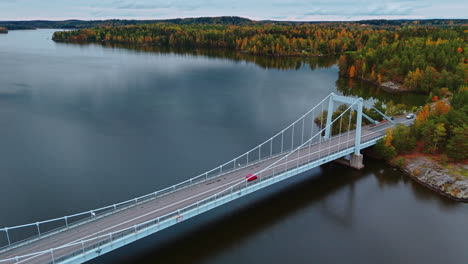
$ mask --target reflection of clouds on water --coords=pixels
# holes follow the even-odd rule
[[[30,86],[28,84],[22,83],[9,83],[9,84],[2,86],[0,86],[0,97],[3,96],[18,96],[25,95],[29,94],[28,88],[29,90]]]

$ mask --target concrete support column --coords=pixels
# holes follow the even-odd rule
[[[357,155],[361,154],[360,153],[361,133],[362,123],[363,103],[363,99],[361,98],[359,98],[357,113],[356,131],[355,146],[355,150],[354,154]]]
[[[364,168],[363,159],[363,155],[361,154],[353,154],[355,153],[351,154],[350,163],[349,161],[350,167],[351,167],[359,170],[363,168]]]
[[[331,134],[331,130],[332,128],[331,124],[333,111],[334,107],[334,93],[332,93],[329,99],[327,114],[327,117],[325,125],[325,133],[324,138],[326,139],[330,138]]]

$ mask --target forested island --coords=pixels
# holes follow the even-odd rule
[[[5,27],[0,27],[0,33],[8,33],[8,29],[4,28]]]

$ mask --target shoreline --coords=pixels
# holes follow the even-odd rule
[[[468,177],[464,176],[456,175],[452,172],[451,174],[449,169],[445,168],[440,163],[429,156],[411,157],[400,155],[395,158],[391,161],[384,161],[392,167],[397,169],[412,180],[424,187],[438,194],[457,202],[468,203]],[[454,189],[450,190],[455,184],[461,184],[464,188],[461,193],[464,197],[455,196],[461,192],[459,191],[455,194],[453,194]],[[364,154],[374,159],[383,160],[376,155],[373,149],[369,149],[364,152]],[[456,166],[467,167],[467,165],[460,163],[452,163]],[[397,160],[402,158],[405,160],[404,164],[398,164]],[[419,171],[418,175],[415,175],[415,170]],[[461,181],[457,180],[461,177],[463,177]],[[432,183],[428,181],[432,179]],[[439,185],[435,184],[437,181]],[[444,173],[441,175],[441,171]],[[456,189],[458,185],[454,187]],[[426,173],[421,173],[421,171]]]
[[[461,175],[459,170],[464,171],[468,166],[462,163],[452,163],[444,165],[440,162],[429,156],[410,157],[402,155],[395,158],[394,161],[403,158],[405,159],[405,163],[400,166],[397,164],[390,164],[393,166],[397,167],[412,179],[424,186],[444,196],[456,201],[461,202],[468,203],[468,177]]]
[[[404,94],[402,93],[410,94],[414,94],[427,95],[427,94],[423,92],[419,92],[405,89],[399,84],[389,81],[383,83],[379,83],[375,81],[360,77],[349,77],[348,75],[340,74],[338,75],[341,77],[358,80],[366,82],[381,88],[387,92],[392,93],[397,93]]]
[[[351,77],[347,75],[341,74],[340,75],[341,77],[345,77],[346,78],[360,80],[374,85],[381,88],[387,92],[392,93],[410,93],[419,94],[416,92],[405,89],[400,85],[393,82],[387,81],[389,82],[379,83],[365,78],[359,77]]]
[[[54,39],[52,36],[52,41],[60,43],[83,44],[99,44],[106,45],[104,44],[119,45],[133,45],[139,47],[156,47],[166,49],[196,50],[203,49],[237,52],[242,54],[259,57],[282,58],[312,58],[329,57],[338,56],[342,53],[324,54],[310,54],[299,51],[295,54],[258,54],[247,51],[237,49],[233,48],[223,47],[180,47],[161,45],[161,43],[142,43],[119,41],[106,40],[96,41],[90,41],[86,40],[84,41],[80,41],[64,39]]]
[[[434,192],[438,193],[438,194],[457,202],[468,203],[468,198],[462,198],[454,196],[446,192],[445,192],[439,188],[433,186],[415,177],[410,173],[405,171],[405,170],[400,168],[396,166],[390,165],[398,169],[411,179],[417,183],[422,185],[422,186],[427,188],[433,191]]]

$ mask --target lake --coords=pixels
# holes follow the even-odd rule
[[[149,47],[86,45],[56,43],[51,40],[53,29],[30,31],[11,31],[0,36],[0,227],[29,223],[70,214],[115,203],[158,190],[204,172],[250,149],[288,125],[330,93],[360,96],[371,101],[379,100],[418,105],[424,103],[424,96],[389,94],[366,83],[339,79],[335,58],[257,58],[225,51],[162,51]],[[335,164],[324,166],[190,220],[92,261],[96,263],[340,263],[464,263],[468,258],[467,204],[455,203],[421,187],[399,172],[382,162],[365,158],[365,169],[357,171]]]

